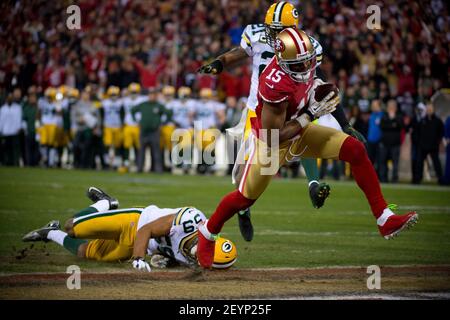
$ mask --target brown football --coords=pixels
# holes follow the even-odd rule
[[[319,102],[323,100],[329,93],[333,91],[336,94],[334,95],[338,95],[339,93],[339,91],[335,84],[331,83],[324,83],[324,84],[317,86],[315,89],[314,99]]]

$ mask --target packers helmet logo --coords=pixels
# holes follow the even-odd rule
[[[213,264],[213,268],[220,269],[226,269],[232,266],[236,262],[237,258],[237,251],[236,247],[231,240],[230,240],[221,237],[216,240]]]
[[[294,19],[298,19],[299,15],[299,14],[296,8],[295,7],[292,11],[292,16],[293,14]]]
[[[274,47],[275,51],[279,52],[283,52],[285,50],[285,46],[281,39],[277,38],[276,38],[275,42],[275,46]]]
[[[232,252],[231,251],[233,248],[233,246],[230,241],[227,241],[222,244],[222,251],[226,253]]]

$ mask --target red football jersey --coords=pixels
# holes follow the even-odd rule
[[[284,101],[288,101],[288,107],[285,121],[287,121],[301,109],[306,106],[309,98],[309,94],[312,88],[314,80],[313,77],[308,83],[303,83],[295,81],[286,73],[281,68],[278,64],[276,58],[274,57],[263,71],[259,77],[258,100],[256,111],[257,118],[252,118],[252,129],[258,138],[259,136],[258,131],[262,128],[261,121],[261,115],[264,101],[271,103],[279,103]]]

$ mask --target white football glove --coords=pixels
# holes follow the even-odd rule
[[[155,268],[166,268],[170,260],[170,259],[162,255],[156,254],[152,256],[150,261],[150,265]]]
[[[339,95],[333,97],[335,93],[334,92],[330,92],[322,101],[318,102],[313,98],[315,97],[311,97],[310,102],[308,109],[310,113],[315,117],[313,118],[318,118],[324,115],[331,113],[336,110],[336,108],[340,101],[340,99]]]
[[[332,93],[328,94],[321,102],[317,102],[314,97],[315,91],[317,87],[326,83],[319,78],[314,79],[313,87],[311,91],[309,107],[308,108],[309,111],[316,119],[326,114],[333,112],[336,108],[340,101],[339,95],[332,99],[330,98],[334,95]]]
[[[151,272],[151,268],[149,264],[146,262],[144,258],[142,258],[138,257],[140,258],[135,258],[132,263],[133,268],[138,269],[136,270]]]

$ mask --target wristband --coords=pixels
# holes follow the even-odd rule
[[[311,122],[310,119],[309,115],[306,113],[305,113],[300,116],[294,119],[300,124],[300,125],[302,129],[304,128]]]

